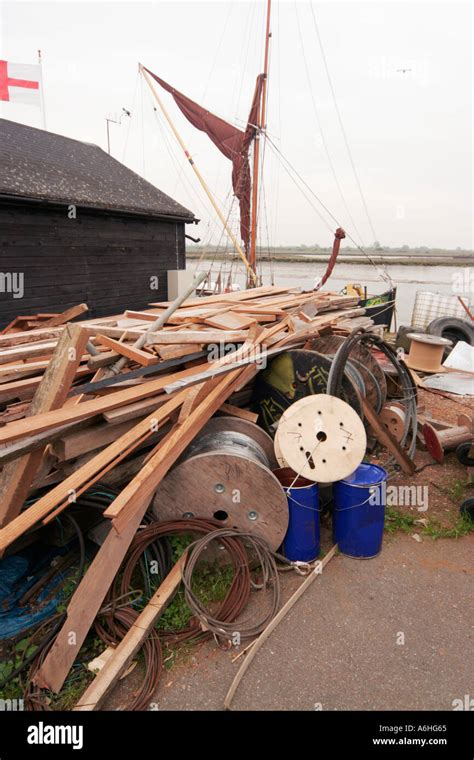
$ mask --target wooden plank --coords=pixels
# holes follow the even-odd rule
[[[183,424],[175,426],[157,447],[157,451],[111,505],[115,514],[127,506],[120,523],[120,531],[111,530],[69,603],[66,620],[44,662],[33,680],[38,686],[50,689],[56,693],[60,690],[104,599],[149,504],[153,490],[192,439],[233,390],[233,385],[248,370],[236,370],[216,384]],[[71,632],[75,636],[71,644]]]
[[[43,356],[48,357],[52,355],[57,344],[56,340],[51,341],[39,341],[34,343],[30,343],[3,350],[0,353],[0,365],[5,364],[20,359],[27,359],[31,357]]]
[[[379,442],[389,450],[406,474],[412,475],[415,471],[416,467],[414,462],[410,458],[389,430],[384,426],[373,408],[365,398],[361,397],[361,401],[364,413],[371,427]]]
[[[140,472],[122,491],[104,512],[104,516],[114,519],[132,503],[140,503],[151,495],[172,465],[203,426],[217,410],[230,394],[236,381],[242,372],[242,368],[231,372],[217,383],[209,394],[197,407],[192,410],[187,419],[173,429],[168,437],[160,444],[157,452],[146,464]]]
[[[133,418],[129,419],[113,424],[109,424],[105,422],[93,425],[84,430],[74,432],[53,442],[51,449],[52,453],[61,461],[65,461],[74,459],[88,452],[91,452],[104,447],[114,441],[133,427]],[[145,412],[141,416],[145,416]]]
[[[175,345],[163,346],[155,346],[162,360],[168,360],[186,356],[198,352],[203,349],[201,344],[173,344]]]
[[[73,381],[86,346],[88,335],[79,325],[68,325],[62,334],[54,354],[39,384],[30,407],[30,416],[56,409],[64,403]],[[0,506],[0,527],[4,526],[19,514],[27,495],[32,481],[43,457],[44,449],[39,448],[34,451],[6,465],[0,476],[0,491],[2,495]]]
[[[230,709],[231,702],[239,684],[243,676],[250,665],[256,654],[267,639],[307,589],[322,572],[327,564],[335,555],[338,546],[334,544],[321,561],[317,561],[314,568],[266,627],[258,637],[254,640],[250,646],[248,654],[237,672],[225,698],[224,705],[225,709]]]
[[[225,403],[221,406],[219,411],[228,415],[249,421],[256,424],[258,419],[258,414],[246,409],[241,408],[233,405],[229,403]]]
[[[0,530],[0,554],[22,534],[37,524],[59,506],[63,507],[70,503],[72,493],[77,498],[85,490],[99,480],[104,473],[127,455],[143,441],[150,437],[156,430],[156,426],[163,423],[175,409],[179,408],[185,397],[185,392],[174,397],[100,452],[83,466],[47,493]],[[74,410],[84,406],[87,402],[74,408]]]
[[[133,345],[119,342],[107,336],[98,334],[97,339],[99,343],[121,355],[143,366],[149,366],[158,362],[158,360],[156,356],[146,351],[134,347]]]
[[[46,328],[51,327],[59,326],[71,321],[85,312],[88,311],[88,307],[86,303],[81,303],[67,309],[61,313],[54,316],[46,321],[43,326]]]
[[[107,695],[116,683],[153,628],[180,585],[188,553],[184,552],[173,567],[125,635],[114,651],[112,655],[83,694],[74,708],[74,711],[89,711],[98,709]]]
[[[189,344],[189,343],[200,344],[209,344],[226,342],[231,343],[241,343],[245,341],[248,335],[248,330],[190,330],[171,331],[167,332],[162,331],[154,333],[149,333],[147,344],[150,345]]]
[[[256,320],[248,315],[238,314],[231,311],[221,313],[221,312],[214,316],[204,318],[203,322],[212,327],[227,330],[240,330],[245,329],[252,325]]]
[[[276,295],[290,292],[292,289],[287,287],[271,286],[262,286],[242,291],[238,291],[222,294],[217,294],[209,296],[190,298],[184,302],[183,307],[187,308],[191,305],[203,306],[203,305],[219,303],[231,303],[243,301],[247,301],[260,298],[267,295]],[[170,302],[155,302],[150,304],[151,307],[166,307],[170,305]]]
[[[21,362],[9,364],[0,367],[0,380],[5,383],[4,377],[9,376],[20,376],[28,373],[32,374],[46,369],[49,361],[36,361],[34,362]]]
[[[90,424],[90,420],[85,420],[57,427],[13,443],[0,445],[0,467],[8,462],[13,460],[42,446],[48,444],[70,432],[81,429]]]
[[[13,332],[0,337],[0,347],[3,355],[3,349],[10,348],[17,346],[39,342],[56,341],[61,334],[64,328],[61,325],[60,327],[47,329],[41,328],[32,330]]]
[[[68,606],[66,619],[48,654],[33,680],[37,686],[59,692],[70,669],[90,629],[104,599],[120,567],[133,538],[148,507],[148,502],[144,502],[139,510],[132,516],[123,532],[119,534],[111,529],[71,599]]]
[[[200,367],[192,367],[170,375],[165,375],[154,380],[147,381],[140,386],[117,391],[109,396],[85,401],[77,406],[39,414],[28,420],[21,420],[3,427],[0,431],[0,444],[15,440],[47,430],[54,427],[88,418],[104,412],[113,409],[153,396],[162,391],[165,385],[192,376],[198,371]],[[209,363],[200,364],[202,370],[209,368]]]
[[[0,402],[5,402],[9,400],[20,399],[27,399],[33,397],[42,380],[42,376],[37,376],[30,378],[25,378],[7,383],[0,384]],[[76,372],[76,378],[78,378],[91,374],[91,370],[86,366],[80,366]]]
[[[167,402],[171,396],[171,394],[167,395],[163,394],[160,396],[156,396],[121,407],[103,413],[104,419],[109,423],[113,424],[137,418],[143,415],[148,414],[162,404]]]

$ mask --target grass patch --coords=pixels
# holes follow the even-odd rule
[[[233,566],[229,564],[224,565],[217,558],[210,561],[200,561],[193,574],[193,590],[201,603],[207,607],[222,601],[226,596],[231,585],[234,574]],[[176,631],[186,627],[189,623],[192,614],[186,602],[184,590],[181,585],[170,603],[160,617],[155,626],[158,630],[167,631]],[[196,539],[193,534],[172,535],[169,540],[172,548],[172,563],[175,564],[190,544]],[[158,588],[162,580],[159,575],[149,575],[146,579],[146,593],[141,592],[141,597],[138,603],[134,605],[139,611],[146,606],[148,600]]]
[[[449,527],[443,526],[437,519],[430,519],[426,525],[420,524],[416,522],[417,518],[413,516],[399,511],[391,507],[387,507],[385,514],[385,531],[390,534],[394,534],[399,531],[408,534],[415,532],[423,536],[428,536],[434,539],[445,538],[458,538],[474,531],[474,521],[466,514],[459,514],[455,524]]]
[[[385,531],[390,534],[393,534],[399,531],[410,533],[415,529],[415,518],[408,514],[403,513],[391,507],[386,507],[385,514]]]

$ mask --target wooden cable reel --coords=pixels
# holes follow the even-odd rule
[[[406,360],[406,364],[412,369],[429,373],[436,373],[444,370],[442,364],[444,352],[446,348],[452,346],[452,341],[438,336],[416,333],[408,333],[407,338],[411,339],[409,354]]]
[[[398,442],[401,442],[404,434],[406,421],[406,414],[402,404],[394,403],[385,405],[380,414],[380,420]]]
[[[216,417],[209,422],[185,453],[179,462],[166,476],[155,493],[152,509],[158,521],[192,517],[216,519],[222,526],[252,533],[262,537],[274,551],[281,545],[288,526],[288,506],[286,496],[281,485],[270,469],[276,465],[273,453],[273,441],[267,434],[251,422],[238,419]]]
[[[325,394],[320,394],[301,399],[288,408],[280,418],[275,438],[276,456],[299,475],[315,482],[330,483],[343,479],[355,471],[364,458],[366,452],[367,438],[363,423],[356,411],[341,399]]]

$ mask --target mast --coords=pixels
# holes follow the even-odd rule
[[[256,270],[256,254],[257,232],[259,164],[260,150],[260,131],[265,128],[266,110],[266,101],[269,55],[269,47],[271,35],[270,26],[271,4],[271,0],[267,0],[265,43],[264,55],[263,80],[262,94],[258,114],[256,136],[255,134],[253,165],[253,179],[251,213],[251,234],[249,258],[250,266],[255,276]],[[249,279],[248,285],[251,286],[256,283],[256,279]]]

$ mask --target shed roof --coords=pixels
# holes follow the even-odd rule
[[[4,119],[0,119],[0,195],[58,203],[64,203],[93,208],[152,216],[174,217],[190,221],[194,219],[193,213],[102,150],[99,146],[80,141]]]

